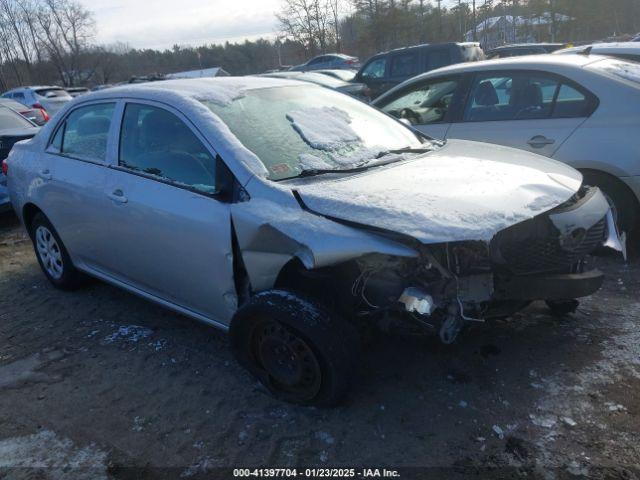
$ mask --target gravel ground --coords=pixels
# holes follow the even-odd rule
[[[13,217],[0,217],[0,478],[41,479],[218,478],[219,467],[300,466],[429,467],[430,476],[490,478],[640,478],[640,296],[640,263],[626,265],[611,256],[591,260],[608,274],[604,290],[583,302],[577,314],[561,320],[551,318],[540,304],[509,320],[472,326],[452,347],[443,346],[434,338],[379,337],[365,348],[357,381],[345,405],[331,410],[291,406],[272,399],[233,361],[224,334],[97,281],[75,293],[54,290],[40,272],[29,241]],[[402,478],[419,478],[415,470]]]

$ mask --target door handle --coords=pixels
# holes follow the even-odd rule
[[[548,145],[552,145],[556,142],[555,141],[554,139],[549,139],[542,135],[538,135],[533,137],[527,142],[531,147],[536,148],[542,148]]]
[[[43,179],[46,180],[50,180],[52,179],[52,175],[49,170],[50,169],[44,169],[40,171],[39,170],[38,176]]]
[[[128,199],[127,198],[120,189],[115,189],[112,193],[108,194],[108,196],[111,200],[121,204],[127,203]]]

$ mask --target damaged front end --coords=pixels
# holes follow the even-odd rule
[[[570,200],[550,211],[500,231],[489,241],[463,241],[419,246],[419,258],[395,258],[370,254],[357,260],[359,274],[353,283],[352,293],[358,300],[358,316],[375,318],[380,326],[387,329],[437,330],[443,343],[452,343],[467,322],[510,316],[535,300],[558,301],[572,300],[593,294],[602,286],[603,273],[586,268],[585,257],[603,244],[623,252],[624,239],[618,237],[606,199],[597,188],[582,187]]]

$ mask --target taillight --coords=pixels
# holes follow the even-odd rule
[[[50,119],[50,117],[45,108],[38,102],[37,102],[32,105],[32,108],[40,110],[41,113],[43,118],[44,122],[48,122]]]
[[[6,160],[3,160],[2,163],[2,172],[4,175],[8,175],[8,164]]]
[[[349,59],[345,62],[350,65],[354,65],[360,62],[359,61],[358,59],[357,59]]]

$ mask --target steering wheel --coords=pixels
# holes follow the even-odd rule
[[[414,125],[419,124],[421,120],[420,116],[416,112],[409,108],[403,108],[399,113],[399,118],[409,120],[413,126]]]

